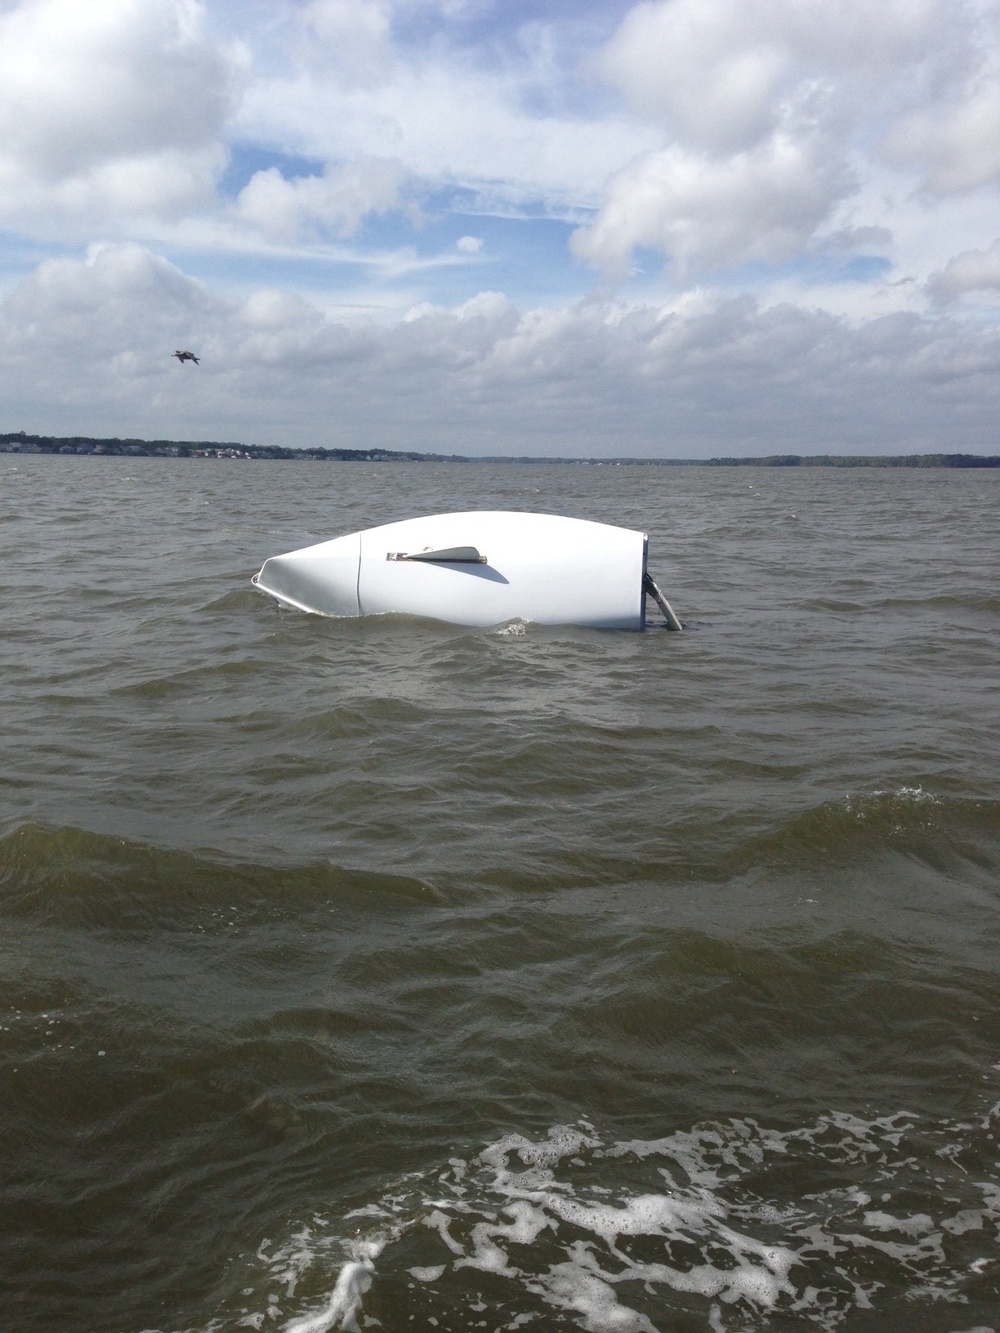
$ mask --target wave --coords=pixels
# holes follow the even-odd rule
[[[546,1329],[581,1329],[591,1333],[664,1333],[666,1329],[756,1330],[803,1326],[834,1331],[870,1314],[882,1328],[967,1328],[996,1310],[994,1229],[1000,1222],[1000,1180],[993,1143],[1000,1126],[1000,1104],[967,1119],[931,1122],[904,1110],[868,1116],[831,1112],[786,1129],[748,1118],[708,1121],[657,1139],[608,1140],[588,1121],[552,1127],[543,1139],[510,1132],[469,1155],[454,1155],[428,1172],[409,1174],[332,1221],[319,1215],[289,1230],[284,1240],[261,1242],[252,1267],[239,1273],[243,1299],[234,1297],[223,1313],[249,1328],[279,1327],[286,1333],[324,1333],[368,1327],[511,1328],[540,1321]],[[941,1324],[926,1316],[951,1309]]]
[[[303,863],[248,862],[210,851],[194,852],[165,848],[71,826],[53,827],[31,821],[19,824],[0,838],[0,913],[7,917],[36,919],[83,927],[112,927],[122,929],[188,927],[193,916],[239,913],[241,921],[289,916],[335,901],[341,905],[374,906],[371,895],[380,903],[435,902],[439,896],[431,884],[417,876],[347,867],[319,859]]]
[[[121,890],[136,906],[165,892],[175,907],[224,901],[239,893],[244,904],[281,899],[293,909],[338,895],[384,894],[416,903],[455,902],[487,894],[551,894],[586,888],[724,884],[738,881],[828,877],[855,870],[875,873],[891,862],[918,866],[938,877],[988,885],[1000,871],[1000,801],[933,794],[919,785],[857,793],[813,805],[761,827],[726,810],[718,821],[706,810],[696,825],[650,824],[637,842],[631,809],[622,812],[626,837],[615,839],[614,828],[583,846],[542,836],[544,829],[531,824],[508,858],[482,859],[471,872],[465,862],[449,863],[441,830],[427,873],[405,873],[394,867],[358,867],[321,857],[298,859],[279,848],[265,848],[252,860],[219,850],[172,848],[77,827],[14,820],[0,839],[0,889],[3,911],[28,914],[45,903],[88,904],[97,912]],[[359,714],[342,708],[301,726],[348,734],[365,724]],[[576,771],[561,774],[557,794],[547,793],[548,802],[571,800],[583,781]],[[455,767],[456,782],[480,775],[481,762],[472,757]],[[397,701],[380,705],[385,713],[398,716],[408,708]],[[543,811],[544,783],[521,791],[536,796]]]
[[[752,839],[741,850],[740,859],[753,863],[797,864],[819,855],[842,861],[868,855],[873,849],[893,846],[937,860],[931,849],[969,859],[990,870],[1000,865],[1000,801],[936,795],[918,784],[851,794],[801,811],[776,828]]]

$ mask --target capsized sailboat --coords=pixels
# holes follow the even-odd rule
[[[647,570],[647,534],[594,521],[547,514],[505,511],[474,511],[423,516],[375,527],[269,558],[251,582],[285,606],[332,617],[396,613],[432,618],[460,625],[485,627],[517,619],[542,624],[572,624],[597,628],[639,630],[646,627],[646,595],[655,600],[669,628],[679,630],[683,627]]]

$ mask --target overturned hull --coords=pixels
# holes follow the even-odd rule
[[[641,532],[585,520],[552,515],[498,511],[475,511],[419,517],[368,529],[267,559],[252,583],[284,605],[317,614],[339,616],[401,613],[470,626],[488,626],[516,619],[545,624],[575,624],[600,628],[637,630],[644,628],[646,593],[655,597],[672,628],[681,626],[646,571],[647,536]]]

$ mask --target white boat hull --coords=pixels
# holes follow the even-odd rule
[[[420,517],[368,529],[268,559],[252,582],[284,605],[328,617],[400,613],[470,626],[489,626],[516,619],[543,624],[575,624],[599,628],[640,630],[645,623],[646,534],[586,520],[544,514],[494,511],[473,511]]]

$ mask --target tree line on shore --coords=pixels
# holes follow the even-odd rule
[[[624,458],[613,459],[512,456],[477,457],[372,448],[364,449],[263,446],[229,442],[152,440],[82,437],[52,437],[16,432],[0,435],[0,453],[149,457],[173,457],[386,462],[498,462],[607,465],[622,464],[651,466],[862,467],[975,468],[1000,468],[1000,456],[972,454],[849,455],[785,454],[756,457],[717,457],[708,459]]]

